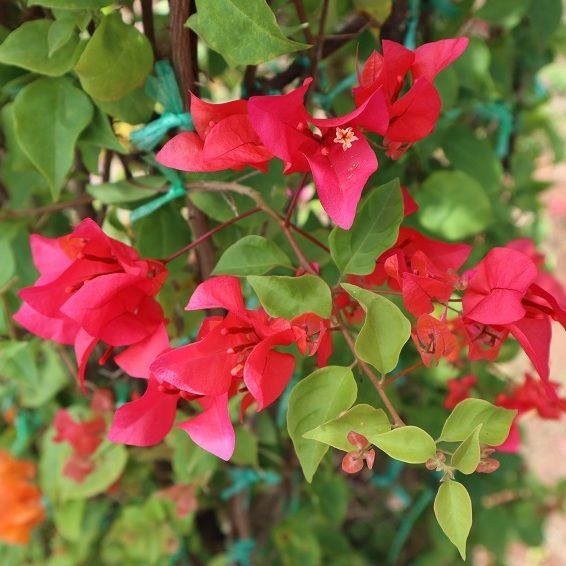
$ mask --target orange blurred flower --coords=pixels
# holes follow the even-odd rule
[[[25,544],[29,542],[30,534],[33,527],[43,521],[45,517],[44,511],[41,501],[41,492],[31,481],[35,475],[35,465],[27,461],[16,460],[7,451],[0,451],[0,495],[0,540],[13,544]]]

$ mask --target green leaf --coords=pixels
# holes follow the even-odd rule
[[[349,432],[353,431],[363,435],[372,443],[374,437],[390,430],[391,426],[388,417],[382,409],[378,409],[366,404],[361,404],[354,406],[334,419],[322,424],[315,428],[303,434],[304,438],[315,440],[347,452],[353,450],[353,446],[347,441],[347,436]]]
[[[161,207],[151,214],[136,221],[133,225],[134,232],[136,236],[136,247],[142,257],[165,258],[190,242],[191,236],[187,223],[182,216],[178,207],[173,201]]]
[[[521,20],[526,13],[531,3],[531,0],[489,0],[476,12],[475,16],[492,24],[510,28],[516,26]],[[541,6],[539,9],[543,9]]]
[[[387,373],[393,370],[398,363],[400,352],[410,336],[411,330],[410,322],[396,305],[386,298],[350,284],[342,284],[343,288],[354,298],[360,302],[366,311],[365,321],[357,337],[355,347],[357,355],[363,360],[371,364],[381,373]]]
[[[216,0],[212,2],[205,0],[196,0],[197,13],[190,17],[187,23],[210,47],[221,54],[230,65],[255,65],[272,59],[280,55],[309,48],[308,45],[289,40],[282,33],[278,26],[274,15],[265,0]]]
[[[482,426],[480,423],[461,444],[454,453],[451,459],[451,465],[463,473],[468,475],[473,473],[476,469],[480,461],[480,434]]]
[[[95,468],[81,484],[63,475],[63,468],[74,450],[67,442],[57,443],[53,441],[55,434],[54,428],[49,428],[43,438],[39,471],[41,487],[48,497],[55,501],[65,501],[89,498],[104,492],[121,476],[127,461],[127,451],[125,446],[112,443],[106,440],[102,442],[93,455],[92,460]],[[71,414],[78,414],[71,408]]]
[[[433,439],[426,431],[414,426],[403,426],[377,436],[372,439],[372,443],[381,450],[393,458],[400,461],[413,464],[422,463],[435,456],[436,452],[436,445]]]
[[[94,118],[88,126],[83,132],[80,137],[80,142],[95,146],[99,148],[105,148],[120,153],[127,153],[126,149],[120,142],[116,136],[111,126],[108,118],[100,108],[95,107]]]
[[[48,36],[52,25],[49,19],[39,19],[26,22],[12,32],[0,46],[0,63],[17,66],[36,73],[51,76],[59,76],[65,74],[73,68],[80,51],[78,34],[74,34],[59,48],[50,56]]]
[[[438,171],[427,178],[417,195],[416,199],[420,207],[419,220],[425,228],[450,240],[459,240],[479,233],[489,226],[493,220],[493,214],[490,202],[483,188],[476,180],[465,173],[458,171]]]
[[[216,274],[226,274],[243,276],[248,275],[261,275],[276,267],[281,266],[288,267],[293,269],[290,261],[286,254],[281,250],[277,244],[261,236],[253,235],[249,235],[242,238],[225,250],[217,263],[213,273]]]
[[[273,536],[283,566],[294,566],[298,564],[302,566],[320,566],[322,563],[322,551],[320,543],[312,528],[312,525],[303,518],[299,517],[290,517],[274,529]]]
[[[85,505],[86,503],[84,499],[76,499],[62,503],[53,509],[53,518],[58,532],[67,540],[76,541],[80,539],[82,532],[82,524],[85,512]]]
[[[132,25],[128,25],[123,22],[119,13],[113,13],[103,18],[82,54],[75,68],[84,90],[94,98],[101,101],[114,101],[120,99],[144,83],[152,68],[153,55],[150,43],[145,36]]]
[[[463,560],[466,558],[466,543],[472,524],[472,506],[470,497],[467,491],[463,485],[455,481],[448,481],[442,483],[439,489],[434,502],[434,510],[436,518],[443,531],[450,540],[457,548]]]
[[[143,88],[137,88],[118,100],[110,101],[105,101],[97,100],[96,104],[103,112],[118,120],[131,124],[139,124],[147,122],[151,117],[155,103],[145,92]]]
[[[357,393],[357,385],[351,370],[346,367],[328,366],[314,372],[298,383],[292,391],[289,400],[287,416],[287,427],[304,474],[306,479],[310,483],[316,470],[329,447],[319,442],[302,437],[305,433],[332,419],[350,407],[354,403]]]
[[[58,198],[62,186],[73,162],[75,144],[81,132],[89,123],[93,115],[93,107],[88,97],[79,89],[75,87],[66,79],[41,78],[30,84],[20,91],[15,100],[13,106],[16,133],[19,144],[30,160],[48,182],[54,201]]]
[[[443,139],[442,148],[446,156],[454,168],[467,174],[475,179],[489,193],[499,193],[501,189],[501,183],[503,175],[503,170],[501,164],[488,140],[477,137],[474,131],[462,124],[458,124],[448,129]],[[477,167],[480,162],[482,167]]]
[[[105,204],[119,204],[136,202],[158,194],[158,189],[164,186],[166,180],[162,177],[156,176],[145,176],[137,177],[133,180],[135,184],[130,180],[126,179],[112,183],[104,183],[97,185],[87,185],[87,192],[96,199]]]
[[[112,4],[112,0],[28,0],[28,5],[40,5],[48,8],[61,9],[75,9],[79,10],[90,9],[99,9]]]
[[[277,317],[282,317],[289,320],[305,313],[313,313],[325,318],[330,317],[332,305],[330,288],[322,279],[313,275],[307,274],[299,277],[283,276],[250,276],[246,278],[257,295],[262,305],[270,316]]]
[[[255,434],[247,428],[241,427],[237,427],[236,432],[235,449],[231,459],[234,464],[240,466],[249,466],[258,467],[258,440]]]
[[[72,19],[68,19],[59,19],[52,22],[49,28],[47,40],[48,40],[48,57],[50,57],[58,50],[73,38],[75,30],[75,23]]]
[[[507,409],[493,405],[485,400],[477,399],[466,399],[458,404],[449,416],[444,425],[439,441],[452,442],[464,441],[480,424],[482,425],[479,436],[480,443],[495,446],[502,444],[507,438],[510,428],[517,411]]]
[[[363,275],[371,273],[374,269],[376,259],[394,244],[398,235],[399,226],[403,218],[403,200],[398,178],[373,190],[361,206],[356,216],[352,228],[348,231],[335,227],[330,234],[329,241],[332,257],[342,274],[356,274]]]

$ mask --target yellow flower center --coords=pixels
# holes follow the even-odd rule
[[[336,127],[334,143],[342,144],[342,149],[345,151],[351,147],[353,142],[359,139],[355,134],[352,127],[342,128]]]

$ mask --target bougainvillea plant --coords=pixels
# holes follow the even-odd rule
[[[16,1],[0,10],[0,103],[6,150],[1,166],[0,249],[7,274],[0,275],[2,404],[6,429],[0,446],[31,458],[39,452],[39,488],[32,484],[34,465],[0,452],[13,493],[5,500],[14,518],[2,520],[0,540],[27,544],[35,524],[52,521],[58,534],[52,545],[39,541],[32,561],[58,554],[73,563],[86,563],[100,551],[104,563],[201,563],[334,563],[413,562],[425,552],[410,533],[425,510],[437,520],[427,537],[443,532],[464,561],[470,533],[479,492],[507,479],[506,470],[521,449],[521,425],[527,414],[560,421],[566,403],[549,357],[552,334],[566,329],[566,290],[548,270],[531,217],[538,215],[532,169],[522,163],[529,109],[540,103],[530,89],[537,57],[511,71],[493,53],[515,48],[547,23],[533,6],[502,11],[490,0],[477,12],[470,2],[365,2],[232,0],[110,3],[103,0],[35,0],[22,8]],[[364,509],[385,508],[388,525],[372,544]],[[510,379],[504,364],[520,351],[526,369],[521,379]],[[202,523],[218,529],[224,546],[208,541]],[[355,526],[333,541],[334,531],[346,522]],[[558,152],[550,125],[541,124]]]

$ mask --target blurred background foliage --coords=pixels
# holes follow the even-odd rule
[[[435,486],[430,474],[378,455],[375,471],[344,478],[335,455],[329,452],[312,484],[304,483],[284,425],[286,398],[237,427],[237,453],[228,465],[193,445],[181,430],[174,432],[165,443],[149,449],[126,448],[101,441],[93,455],[94,470],[79,482],[62,473],[72,451],[68,444],[54,442],[53,418],[63,406],[77,419],[106,418],[76,386],[73,363],[65,348],[27,336],[10,318],[19,306],[17,290],[36,279],[28,243],[29,233],[62,236],[79,218],[94,217],[111,237],[133,244],[142,256],[164,258],[200,234],[187,211],[213,226],[254,206],[245,196],[204,193],[185,195],[183,183],[203,175],[182,176],[157,166],[151,155],[170,129],[191,125],[171,87],[171,70],[155,75],[155,60],[169,60],[180,70],[167,1],[49,0],[7,0],[0,4],[0,403],[0,448],[35,463],[46,517],[26,545],[0,544],[1,564],[45,564],[56,566],[83,564],[336,564],[455,564],[458,554],[435,523],[432,508]],[[562,161],[565,152],[559,130],[565,110],[548,103],[554,93],[566,93],[563,59],[566,52],[561,0],[330,0],[315,105],[338,115],[351,109],[350,87],[356,84],[356,52],[362,62],[384,37],[412,47],[440,38],[467,35],[471,40],[467,52],[436,81],[444,107],[434,133],[394,162],[378,154],[381,167],[370,183],[377,185],[399,176],[422,208],[408,223],[434,238],[473,243],[475,261],[490,248],[521,236],[544,242],[550,228],[539,197],[550,185],[535,174],[540,159]],[[231,19],[218,17],[230,2],[198,0],[190,26],[199,34],[196,85],[202,97],[222,101],[261,92],[272,94],[288,84],[280,77],[291,68],[293,80],[311,72],[302,45],[305,34],[294,1],[271,0],[281,36],[269,46],[244,35],[236,52],[223,39]],[[510,542],[519,540],[529,547],[542,547],[545,516],[565,503],[566,482],[543,486],[518,455],[507,455],[496,475],[467,481],[476,514],[470,540],[484,550],[470,553],[503,565]],[[448,412],[443,407],[447,378],[475,372],[483,398],[493,400],[505,384],[503,369],[469,361],[460,369],[444,364],[400,382],[393,394],[396,406],[412,423],[437,435]],[[172,274],[160,295],[175,345],[195,337],[200,315],[181,310],[205,267],[196,255],[170,263]],[[290,253],[287,242],[258,216],[249,217],[213,237],[216,256],[246,234],[264,234]],[[120,380],[120,370],[91,364],[87,373],[93,389],[108,389],[119,405],[138,393],[129,381]],[[287,201],[289,181],[276,164],[267,173],[245,179],[277,210]],[[298,224],[325,242],[330,230],[318,200],[300,203]],[[322,274],[334,274],[327,254],[298,236],[310,260],[319,262]],[[304,13],[316,35],[322,2],[303,0]],[[378,406],[376,392],[363,380],[358,398]],[[312,370],[312,360],[298,361],[296,379]],[[332,361],[345,364],[349,358],[337,343]],[[232,180],[241,173],[206,174],[206,179]],[[414,363],[415,352],[404,351],[400,367]],[[505,347],[499,362],[511,360],[518,350]],[[187,6],[194,12],[194,3],[171,0],[171,8]],[[268,48],[279,57],[264,57]]]

